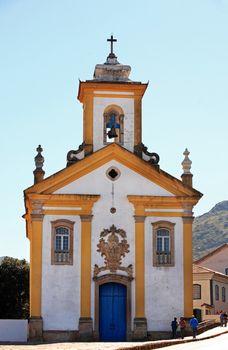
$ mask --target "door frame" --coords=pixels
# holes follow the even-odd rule
[[[99,289],[100,285],[108,283],[117,283],[122,284],[127,287],[126,288],[126,341],[131,341],[132,337],[131,324],[131,284],[132,278],[131,278],[127,276],[120,275],[109,274],[98,277],[94,277],[95,286],[95,318],[94,333],[94,337],[96,341],[99,341]]]

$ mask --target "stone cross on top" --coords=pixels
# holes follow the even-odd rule
[[[111,43],[111,54],[113,54],[113,42],[117,42],[117,39],[114,39],[112,34],[110,39],[107,39],[107,41]]]
[[[111,58],[116,58],[116,57],[113,51],[113,43],[118,41],[116,40],[118,39],[114,39],[113,36],[112,34],[110,39],[107,39],[108,42],[110,42],[111,48],[111,49],[110,53],[108,57]]]

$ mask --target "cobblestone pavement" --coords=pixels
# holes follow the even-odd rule
[[[0,345],[0,350],[116,350],[125,348],[126,349],[132,349],[137,348],[139,350],[141,346],[143,350],[144,345],[150,345],[148,344],[154,345],[155,343],[160,347],[170,345],[177,342],[182,342],[181,338],[180,340],[175,339],[173,340],[160,341],[152,342],[133,342],[111,343],[106,342],[104,343],[99,342],[83,343],[58,343],[46,344],[26,345],[28,344],[20,345]],[[228,327],[224,328],[220,327],[216,327],[201,334],[196,338],[200,339],[209,338],[213,337],[222,333],[228,333]],[[193,337],[186,337],[185,340],[191,340]]]

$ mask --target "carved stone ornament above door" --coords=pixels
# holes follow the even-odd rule
[[[108,270],[113,273],[114,273],[118,270],[124,271],[128,274],[130,278],[133,278],[133,270],[132,265],[126,266],[128,267],[121,266],[122,262],[122,258],[126,256],[124,255],[129,252],[129,245],[126,239],[126,232],[122,229],[117,229],[113,224],[109,229],[105,229],[100,233],[100,237],[101,237],[97,246],[98,250],[97,251],[101,253],[101,256],[104,256],[104,264],[106,265],[100,267],[95,264],[94,269],[94,277],[97,277],[100,272]]]

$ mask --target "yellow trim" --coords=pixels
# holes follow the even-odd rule
[[[193,312],[193,306],[192,287],[193,283],[192,258],[192,218],[183,218],[183,249],[184,265],[183,270],[184,268],[184,316],[187,317],[191,317]]]
[[[100,197],[100,195],[92,195],[88,194],[88,195],[84,194],[80,195],[72,194],[49,194],[51,195],[41,194],[37,193],[37,194],[32,193],[31,195],[30,193],[26,196],[31,200],[35,200],[41,201],[44,207],[47,206],[53,207],[54,206],[62,206],[64,203],[64,206],[69,207],[77,207],[83,205],[93,205]]]
[[[42,211],[43,214],[50,215],[90,215],[92,211],[93,204],[100,198],[100,195],[90,195],[60,194],[48,194],[30,193],[26,193],[25,198],[26,214],[23,216],[26,220],[26,233],[28,238],[31,239],[32,233],[32,221],[31,217],[32,211],[32,202],[38,202],[42,203],[42,207],[45,207],[45,210]],[[54,207],[61,207],[58,209],[51,209]],[[80,208],[80,210],[75,210],[71,208]],[[62,207],[70,209],[65,210],[61,209]],[[50,207],[50,209],[46,208]]]
[[[194,189],[184,185],[181,181],[169,175],[161,170],[158,171],[149,164],[132,153],[115,143],[107,146],[87,157],[79,162],[68,167],[37,184],[25,190],[25,194],[32,193],[51,193],[67,185],[68,184],[98,168],[111,160],[119,161],[122,164],[158,185],[175,195],[182,196],[191,196],[192,200],[197,203],[202,194]],[[166,201],[166,197],[164,197],[164,202]]]
[[[42,212],[46,215],[70,215],[74,216],[81,215],[87,215],[91,213],[91,210],[58,210],[52,209],[54,210],[45,210]]]
[[[113,93],[105,94],[99,94],[101,93],[97,94],[97,93],[92,96],[95,98],[123,98],[123,99],[127,98],[134,99],[135,96],[130,94],[122,95],[124,94],[111,94]]]
[[[148,84],[134,83],[135,84],[123,83],[114,83],[116,84],[110,83],[88,82],[79,82],[78,98],[80,102],[84,102],[86,96],[91,95],[96,96],[97,94],[92,95],[95,90],[100,91],[109,91],[110,93],[115,90],[115,91],[126,92],[134,92],[135,95],[142,96],[145,92],[147,88]],[[127,95],[122,95],[120,96],[124,98]]]
[[[181,217],[183,216],[183,212],[158,212],[160,211],[154,212],[149,212],[145,211],[144,215],[147,216],[151,216],[166,217]]]
[[[81,221],[81,304],[81,317],[91,317],[91,221]]]
[[[86,145],[92,145],[93,143],[93,97],[91,96],[87,96],[85,100],[84,107],[84,113],[83,120],[84,126],[83,124],[84,141]]]
[[[32,234],[30,238],[30,317],[41,317],[41,289],[42,267],[42,227],[43,221],[32,221]]]
[[[200,197],[194,196],[192,196],[188,197],[183,195],[177,196],[147,196],[141,195],[143,196],[137,195],[138,196],[132,195],[128,195],[127,197],[130,203],[131,202],[136,208],[141,208],[142,206],[148,209],[158,209],[156,208],[165,209],[184,209],[187,203],[188,204],[192,206],[194,205],[198,202],[199,198]]]
[[[136,220],[135,225],[135,303],[136,301],[135,308],[135,317],[138,318],[145,317],[145,261],[144,263],[145,255],[145,249],[144,244],[145,246],[144,237],[144,221],[142,222],[137,222]]]

